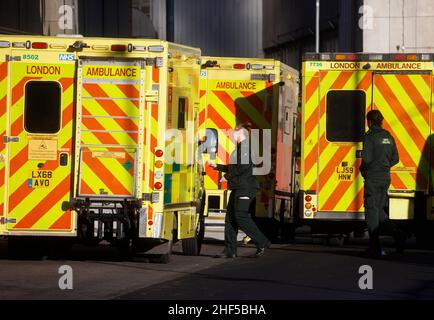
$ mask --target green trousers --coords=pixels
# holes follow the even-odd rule
[[[399,230],[389,219],[386,211],[386,207],[388,196],[387,192],[390,185],[390,178],[372,177],[365,180],[364,191],[365,218],[368,228],[370,240],[370,248],[373,250],[381,250],[379,238],[380,234],[384,234],[392,236],[396,239],[399,235]]]

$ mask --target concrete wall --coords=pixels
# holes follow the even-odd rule
[[[5,34],[42,34],[41,9],[40,0],[1,0],[0,9],[0,33]]]
[[[175,42],[201,48],[204,55],[259,57],[263,57],[262,34],[262,0],[167,0],[168,14],[168,39]]]
[[[434,0],[364,0],[365,9],[364,14],[363,50],[366,52],[434,52]]]
[[[299,69],[301,65],[301,57],[306,52],[311,52],[315,51],[315,15],[316,11],[315,0],[307,0],[303,1],[291,0],[263,0],[264,12],[264,36],[263,34],[264,49],[267,57],[272,57],[280,60],[295,68]],[[333,52],[340,51],[344,52],[361,51],[362,45],[362,35],[358,25],[358,9],[362,0],[322,0],[320,7],[320,52]]]

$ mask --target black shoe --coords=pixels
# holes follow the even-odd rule
[[[213,257],[215,258],[236,258],[237,256],[236,254],[232,254],[220,253],[222,254],[218,254]]]
[[[265,247],[259,248],[257,248],[257,250],[255,254],[255,257],[260,257],[264,255],[266,249],[269,249],[271,247],[271,243],[268,239],[267,241],[264,246]]]

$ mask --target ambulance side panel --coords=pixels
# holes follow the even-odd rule
[[[8,55],[10,50],[8,49],[1,49],[0,52],[0,222],[0,235],[4,234],[5,228],[5,217],[6,219],[5,210],[5,178],[6,166],[5,159],[6,161],[7,152],[6,145],[3,140],[3,137],[7,135],[7,123],[8,87],[9,83],[8,70],[8,62],[5,57]]]
[[[275,164],[276,166],[276,196],[280,198],[288,200],[292,198],[295,186],[293,166],[294,150],[295,146],[294,144],[296,132],[297,102],[298,104],[298,72],[281,63],[281,81],[278,87],[275,88],[279,90],[278,97],[279,100],[277,130],[277,142],[276,140],[277,155]]]
[[[172,44],[169,44],[170,59],[169,64],[170,71],[168,77],[168,106],[165,120],[170,138],[166,140],[166,157],[164,177],[165,190],[164,195],[164,216],[176,213],[177,221],[178,239],[190,238],[195,236],[197,221],[197,212],[199,192],[198,177],[199,173],[196,160],[199,107],[199,79],[200,67],[198,63],[199,51]]]

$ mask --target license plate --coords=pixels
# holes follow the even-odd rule
[[[53,171],[51,170],[35,170],[31,171],[31,176],[28,180],[28,187],[32,189],[41,188],[49,188],[51,185],[53,177]]]

